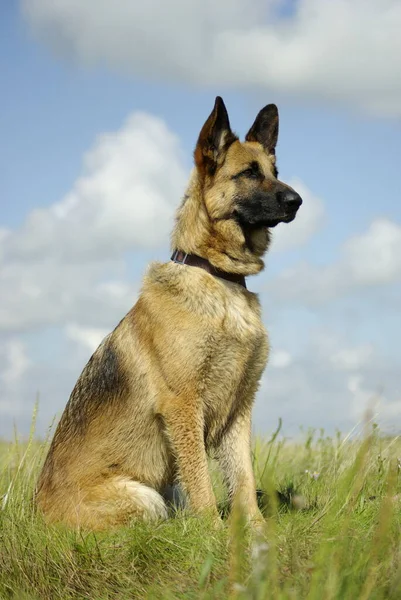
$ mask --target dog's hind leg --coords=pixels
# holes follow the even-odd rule
[[[45,512],[48,519],[53,522],[62,522],[69,526],[92,530],[100,530],[126,524],[132,519],[138,519],[148,521],[166,519],[168,515],[167,508],[162,496],[154,489],[137,481],[122,476],[112,478],[93,486],[73,492],[70,496],[51,502],[51,506],[47,505]],[[39,506],[45,504],[39,500]]]

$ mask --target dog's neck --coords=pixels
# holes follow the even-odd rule
[[[238,284],[246,289],[246,281],[244,275],[232,273],[228,273],[220,270],[215,267],[206,259],[194,254],[188,254],[176,249],[171,256],[171,260],[176,263],[183,265],[193,266],[204,270],[215,277]]]
[[[181,250],[185,253],[197,255],[209,261],[213,266],[222,271],[239,274],[246,276],[259,273],[264,267],[264,263],[261,257],[266,252],[269,242],[269,233],[266,227],[246,233],[234,219],[214,220],[209,218],[204,200],[203,189],[196,169],[193,169],[185,196],[177,212],[175,226],[172,233],[172,249]]]

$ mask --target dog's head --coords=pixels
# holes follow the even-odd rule
[[[302,201],[299,195],[289,186],[278,180],[275,156],[275,150],[278,134],[278,109],[272,103],[261,110],[246,136],[245,142],[241,142],[231,129],[226,108],[221,98],[217,96],[214,108],[201,130],[194,153],[195,167],[187,192],[177,214],[176,224],[172,236],[172,247],[207,258],[215,267],[228,272],[249,275],[259,273],[265,267],[262,258],[268,247],[270,239],[270,229],[281,222],[289,222],[294,219]]]
[[[281,222],[289,222],[294,219],[302,201],[298,193],[289,186],[278,179],[275,152],[278,137],[279,121],[277,106],[271,103],[260,111],[245,138],[245,142],[241,143],[231,129],[226,108],[222,99],[217,96],[214,109],[201,130],[195,151],[195,163],[202,182],[204,199],[209,216],[213,220],[222,220],[233,219],[246,230],[274,227]]]

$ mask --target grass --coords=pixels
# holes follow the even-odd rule
[[[178,512],[176,517],[158,524],[133,523],[130,527],[100,534],[70,531],[59,526],[46,526],[32,505],[32,493],[46,447],[32,438],[27,443],[0,443],[0,600],[79,599],[97,600],[142,598],[191,599],[227,598],[246,599],[368,599],[401,598],[401,441],[397,438],[383,437],[375,427],[365,437],[352,440],[308,432],[303,442],[296,443],[284,440],[275,435],[269,441],[255,440],[254,463],[258,486],[266,492],[263,497],[267,526],[266,540],[251,540],[243,528],[240,513],[218,531],[205,519]],[[217,470],[213,467],[216,496],[224,501]]]

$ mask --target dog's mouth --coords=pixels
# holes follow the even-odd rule
[[[262,227],[272,228],[277,226],[278,224],[283,223],[289,223],[291,222],[295,219],[296,213],[295,211],[294,213],[280,217],[276,218],[268,219],[262,223]]]
[[[277,217],[266,218],[258,219],[247,219],[242,216],[239,212],[235,212],[236,219],[240,225],[249,228],[257,229],[260,228],[272,228],[276,227],[279,223],[290,223],[296,218],[297,210],[288,214]]]

